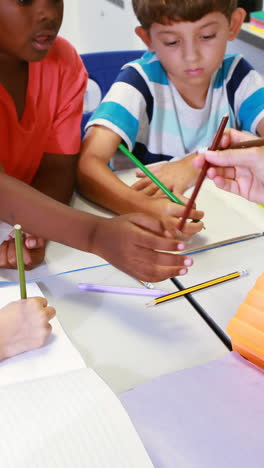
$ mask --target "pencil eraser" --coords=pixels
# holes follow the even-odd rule
[[[248,293],[243,303],[239,306],[236,314],[230,321],[227,328],[228,335],[230,335],[233,349],[240,353],[244,357],[255,364],[264,369],[264,272],[257,280],[253,288]]]

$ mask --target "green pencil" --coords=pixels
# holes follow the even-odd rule
[[[183,206],[185,206],[185,204],[172,193],[158,178],[145,167],[143,163],[136,158],[122,143],[118,147],[129,159],[147,175],[163,192],[167,195],[170,200],[174,202]]]
[[[21,299],[26,299],[27,297],[24,266],[23,257],[22,239],[21,228],[22,227],[18,224],[17,223],[14,227],[15,231],[15,243],[16,251],[17,265],[19,276],[20,289],[20,293]]]

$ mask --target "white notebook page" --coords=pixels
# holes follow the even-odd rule
[[[15,382],[63,373],[68,371],[85,367],[85,363],[79,353],[69,340],[56,317],[51,320],[53,330],[45,345],[41,348],[18,355],[0,362],[0,386]],[[9,286],[0,289],[0,308],[12,301],[17,301],[20,297],[19,286]],[[43,296],[42,292],[34,282],[27,284],[27,293],[28,297],[39,296]]]
[[[82,369],[65,374],[7,386],[0,388],[0,411],[1,415],[0,436],[0,454],[1,466],[7,468],[154,468],[128,416],[117,398],[101,379],[90,369]]]

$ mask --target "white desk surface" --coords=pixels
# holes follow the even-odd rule
[[[250,240],[232,245],[222,247],[193,255],[194,265],[190,270],[188,275],[178,278],[183,286],[187,287],[224,275],[240,270],[245,269],[248,271],[248,275],[195,292],[193,296],[196,300],[217,323],[224,331],[229,321],[236,313],[238,307],[244,300],[247,294],[254,284],[256,280],[264,271],[263,250],[264,252],[264,237],[259,238]]]
[[[228,353],[227,349],[203,321],[184,297],[150,309],[145,307],[148,298],[142,297],[83,292],[77,289],[77,282],[132,286],[140,285],[136,281],[109,265],[47,278],[47,274],[58,273],[52,264],[46,269],[42,266],[29,273],[34,278],[43,277],[38,283],[50,303],[56,307],[59,320],[71,340],[80,352],[87,365],[92,367],[115,391],[121,392],[160,375],[204,363]],[[197,206],[206,211],[207,221],[207,230],[199,235],[198,244],[214,242],[220,238],[226,238],[253,232],[263,231],[264,212],[258,207],[244,200],[214,189],[208,180],[205,184],[209,191],[201,190]],[[195,266],[191,268],[188,276],[179,278],[185,285],[194,284],[213,277],[235,270],[240,266],[246,268],[257,265],[255,275],[261,269],[261,249],[263,238],[195,255]],[[219,313],[219,309],[216,305],[218,298],[223,320],[219,322],[223,326],[235,311],[235,305],[240,302],[245,290],[250,288],[253,276],[246,279],[238,279],[227,284],[214,287],[214,294],[209,290],[196,293],[196,297],[211,314]],[[85,266],[94,266],[104,262],[99,258],[80,253],[73,255],[76,251],[64,246],[56,245],[56,259],[63,252],[63,259],[69,266],[63,270],[72,270]],[[74,202],[75,207],[98,215],[112,216],[106,211],[76,196]],[[135,171],[124,171],[121,178],[128,183],[133,181]],[[160,289],[176,290],[171,281],[156,285]],[[227,207],[232,212],[231,221],[224,219]],[[224,296],[223,291],[230,292],[230,296]]]
[[[46,279],[39,283],[42,292],[57,309],[60,322],[72,342],[80,352],[87,365],[92,367],[116,392],[124,391],[157,376],[166,374],[181,369],[194,366],[206,362],[224,355],[229,351],[200,318],[185,298],[181,298],[175,303],[169,303],[160,307],[146,307],[146,303],[150,301],[149,297],[127,296],[111,294],[80,291],[77,286],[78,282],[84,282],[135,287],[143,287],[138,282],[109,265],[81,272],[72,273],[59,277]],[[157,286],[170,292],[176,289],[170,280],[157,284]]]

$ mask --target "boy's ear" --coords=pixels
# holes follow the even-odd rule
[[[150,36],[149,31],[142,27],[143,26],[139,26],[135,28],[135,31],[137,35],[145,44],[149,50],[149,51],[153,52],[155,50],[153,50]]]
[[[233,41],[237,36],[245,19],[246,15],[246,11],[242,8],[236,8],[236,9],[232,14],[230,22],[229,37],[229,41]]]

